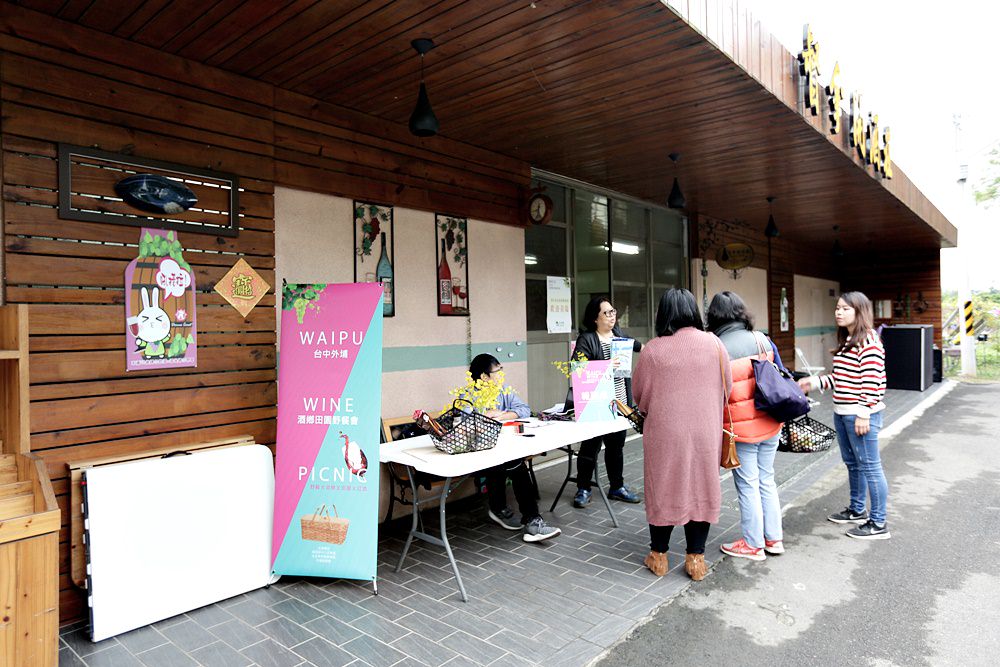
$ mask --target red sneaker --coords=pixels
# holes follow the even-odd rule
[[[765,540],[764,551],[769,554],[781,554],[785,553],[785,551],[782,540]]]
[[[729,555],[737,557],[741,557],[757,561],[764,561],[766,558],[763,548],[755,548],[748,545],[742,538],[735,542],[721,545],[721,551]]]

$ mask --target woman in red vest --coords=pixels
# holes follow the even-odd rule
[[[766,558],[765,553],[777,554],[784,553],[780,504],[774,477],[774,463],[782,424],[754,406],[755,378],[751,360],[765,358],[782,366],[776,347],[764,333],[753,330],[753,319],[742,299],[734,292],[724,291],[714,296],[707,313],[708,329],[717,335],[726,348],[731,360],[733,388],[728,400],[737,438],[737,450],[741,465],[732,471],[741,511],[742,539],[722,545],[721,550],[729,555],[760,561]]]

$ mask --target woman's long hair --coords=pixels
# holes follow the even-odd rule
[[[734,321],[740,321],[746,330],[753,331],[754,323],[754,318],[747,308],[745,303],[739,295],[730,291],[722,291],[714,296],[707,312],[708,331],[714,333],[724,325]]]
[[[693,327],[699,330],[704,330],[703,322],[694,296],[689,290],[681,288],[671,288],[664,293],[660,300],[656,316],[655,329],[658,336],[668,336],[685,327]]]
[[[831,350],[834,354],[846,351],[851,348],[860,348],[874,329],[874,319],[872,302],[865,294],[859,291],[850,291],[842,294],[839,298],[856,311],[853,336],[846,327],[838,327],[837,335],[838,345],[835,350]]]
[[[600,307],[602,303],[606,302],[613,306],[609,295],[599,295],[590,299],[584,310],[580,327],[580,333],[596,332],[597,328],[596,323],[598,317],[601,311]],[[616,323],[612,330],[614,335],[621,335],[616,317]]]

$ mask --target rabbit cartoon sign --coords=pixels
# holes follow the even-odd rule
[[[182,255],[183,250],[173,231],[143,228],[140,233],[139,256],[127,266],[125,273],[126,371],[133,371],[197,366],[195,283],[193,271]]]

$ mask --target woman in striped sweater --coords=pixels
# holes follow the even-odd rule
[[[831,522],[856,525],[847,531],[848,536],[860,539],[888,539],[890,535],[886,521],[886,508],[888,487],[881,462],[878,444],[878,434],[883,424],[884,397],[886,387],[885,352],[881,341],[873,329],[873,310],[871,301],[861,292],[846,292],[839,298],[835,312],[835,320],[838,327],[838,347],[834,352],[831,374],[803,379],[799,382],[805,392],[817,388],[833,390],[834,421],[843,460],[849,472],[850,504],[844,510],[827,517]],[[870,502],[870,513],[865,511],[866,491]]]

